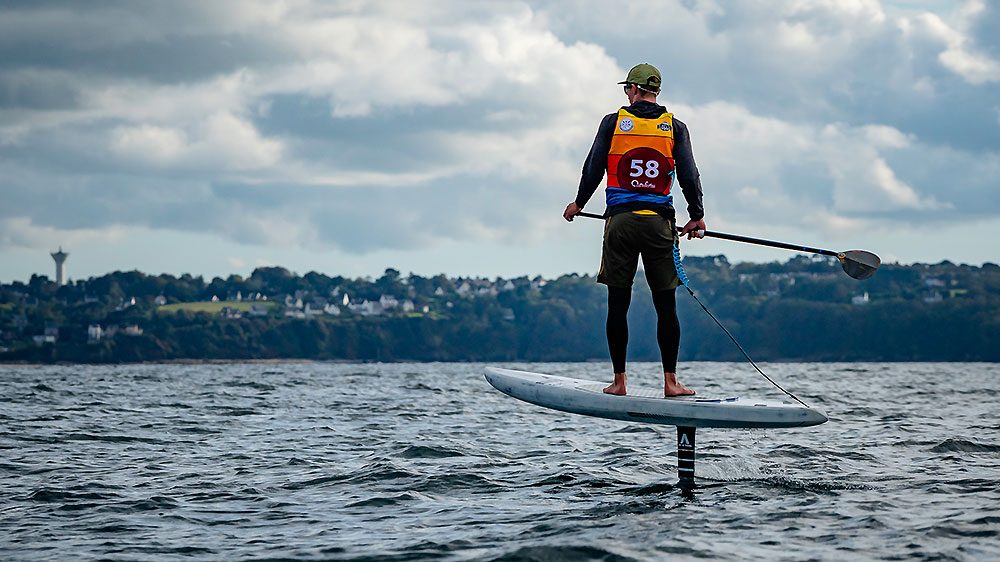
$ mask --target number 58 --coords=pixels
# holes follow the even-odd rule
[[[659,174],[659,163],[655,160],[650,160],[646,161],[639,159],[633,159],[630,163],[630,177],[638,177],[644,175],[650,178],[656,178]],[[642,166],[645,162],[645,168]]]

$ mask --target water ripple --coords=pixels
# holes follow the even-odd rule
[[[592,419],[540,409],[496,393],[481,379],[482,364],[365,364],[292,362],[257,364],[4,367],[0,372],[0,538],[0,559],[61,559],[428,560],[663,560],[1000,559],[1000,487],[1000,427],[996,417],[1000,372],[991,364],[771,364],[767,371],[828,412],[831,423],[802,430],[698,430],[698,488],[692,496],[677,488],[674,428]],[[682,364],[687,380],[706,392],[773,397],[741,364]],[[575,377],[586,371],[603,376],[593,364],[510,365]],[[659,379],[658,364],[634,364],[634,384],[651,386]]]

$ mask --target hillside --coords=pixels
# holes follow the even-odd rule
[[[226,279],[116,272],[58,287],[44,276],[0,286],[0,361],[65,362],[120,362],[177,360],[302,358],[306,359],[456,361],[572,361],[607,358],[604,336],[605,290],[589,276],[567,275],[555,279],[529,278],[500,279],[403,276],[393,268],[377,279],[353,279],[312,272],[299,276],[277,266],[256,269],[248,279],[233,275]],[[784,263],[730,264],[723,255],[685,260],[693,289],[757,359],[819,361],[883,360],[888,361],[1000,361],[1000,267],[989,263],[981,267],[951,264],[886,265],[871,279],[859,282],[844,275],[834,260],[798,256]],[[738,351],[686,293],[678,296],[683,331],[681,360],[740,360]],[[630,359],[657,360],[653,311],[641,273],[630,313]]]

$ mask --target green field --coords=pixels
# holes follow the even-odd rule
[[[157,308],[157,312],[168,313],[174,313],[180,311],[185,311],[195,313],[203,313],[218,314],[223,308],[227,307],[244,312],[248,312],[254,304],[265,306],[270,309],[277,305],[275,302],[267,301],[202,301],[198,302],[175,303],[161,306]]]

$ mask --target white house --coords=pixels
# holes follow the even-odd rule
[[[379,301],[372,301],[364,300],[360,308],[360,314],[367,316],[373,316],[382,315],[383,309]]]

